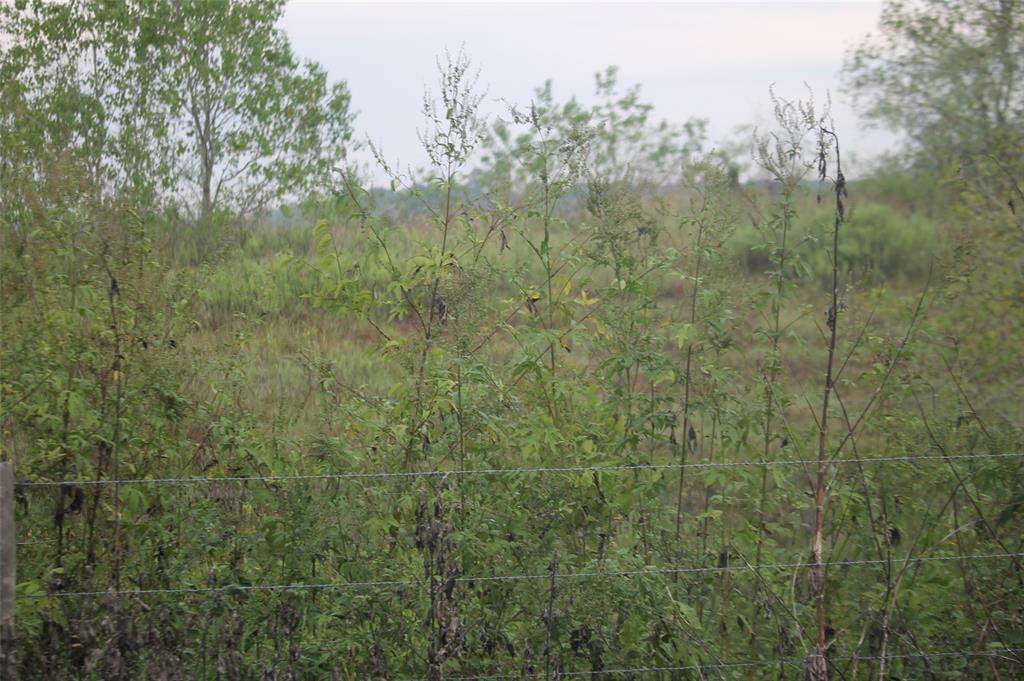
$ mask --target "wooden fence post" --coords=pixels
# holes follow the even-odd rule
[[[16,563],[15,501],[14,494],[14,467],[12,462],[0,462],[0,679],[7,681],[16,679],[16,665],[14,645]]]

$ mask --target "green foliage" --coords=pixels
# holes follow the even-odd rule
[[[965,173],[971,173],[970,164],[979,157],[991,155],[1002,160],[1020,159],[1017,152],[1024,127],[1024,90],[1020,85],[1024,44],[1024,4],[1017,0],[929,0],[923,3],[889,0],[883,11],[877,36],[867,39],[850,54],[844,69],[849,86],[864,103],[868,114],[906,133],[909,144],[927,170],[943,170],[950,164],[960,164]]]
[[[155,2],[101,3],[78,1],[57,4],[33,1],[0,7],[0,30],[5,36],[2,72],[4,111],[0,126],[9,144],[17,143],[23,163],[38,164],[52,153],[75,155],[89,169],[97,191],[113,194],[127,191],[181,205],[206,218],[217,209],[233,215],[257,214],[277,201],[321,188],[344,157],[352,135],[348,92],[343,84],[328,85],[323,67],[296,59],[284,33],[274,25],[283,11],[283,2]]]
[[[935,221],[920,214],[908,214],[882,203],[859,203],[850,211],[840,246],[839,259],[841,268],[857,280],[870,283],[902,278],[913,281],[922,281],[926,278],[934,258],[945,251],[944,236]],[[825,208],[813,205],[805,196],[801,202],[805,210],[802,216],[795,217],[788,238],[793,253],[786,270],[798,275],[824,281],[830,274],[830,257],[820,246],[827,238],[833,214]],[[734,254],[753,273],[765,272],[770,265],[771,244],[765,244],[763,235],[753,226],[740,230],[731,244]]]
[[[3,85],[14,100],[0,143],[0,392],[3,457],[15,461],[19,481],[78,480],[64,487],[19,487],[17,661],[23,678],[443,678],[481,675],[564,676],[667,667],[666,678],[760,678],[813,671],[805,656],[816,648],[816,590],[808,563],[818,519],[832,676],[858,678],[973,677],[981,660],[1006,679],[1017,669],[1004,650],[1021,647],[1020,556],[1022,483],[1019,458],[980,458],[1021,451],[1019,217],[985,193],[996,185],[1014,189],[995,161],[976,167],[984,183],[964,182],[956,200],[932,205],[925,216],[904,200],[925,194],[882,176],[862,202],[855,184],[832,243],[835,209],[826,212],[805,195],[807,173],[832,166],[824,116],[812,106],[773,97],[777,126],[754,138],[755,157],[772,182],[744,187],[717,157],[697,158],[700,131],[654,126],[636,90],[618,93],[613,69],[598,79],[601,104],[556,104],[549,87],[490,127],[479,115],[480,96],[465,55],[448,56],[435,93],[425,96],[427,169],[407,175],[382,162],[391,189],[366,189],[350,171],[324,189],[325,162],[294,178],[285,171],[273,191],[301,193],[303,212],[254,228],[242,248],[223,249],[229,217],[216,209],[196,225],[154,198],[163,179],[150,169],[138,187],[113,180],[129,157],[95,152],[85,141],[105,126],[57,124],[79,95],[62,91],[42,70],[40,55],[52,55],[54,71],[75,73],[83,64],[52,52],[10,53],[35,65]],[[246,84],[252,45],[282,57],[279,66],[295,76],[280,34],[266,23],[279,4],[152,4],[179,18],[167,26],[142,23],[176,96],[224,95],[234,88],[272,118],[287,110],[289,94],[269,94],[269,80]],[[148,15],[148,6],[67,3],[2,9],[4,21],[43,21],[45,48],[93,40],[81,26]],[[991,647],[992,657],[943,657],[941,666],[920,654]],[[469,165],[482,146],[491,157],[486,178]],[[247,132],[221,163],[257,143]],[[830,401],[820,408],[825,365]]]
[[[944,329],[954,339],[953,360],[944,363],[969,362],[979,369],[978,380],[1003,396],[1018,383],[1004,367],[1014,362],[1001,350],[1020,334],[1018,309],[1021,275],[1017,264],[1024,218],[1021,177],[1024,172],[1024,90],[1021,86],[1024,4],[1016,0],[995,0],[988,2],[889,3],[883,13],[880,38],[866,42],[851,54],[845,68],[850,87],[869,104],[868,113],[906,133],[915,164],[904,175],[903,185],[933,187],[922,208],[931,212],[940,206],[944,221],[950,225],[942,308]],[[920,190],[905,191],[899,193],[922,196]]]
[[[617,183],[625,182],[663,186],[679,182],[684,165],[701,154],[706,143],[706,121],[692,118],[681,125],[652,120],[653,105],[642,101],[638,84],[620,93],[618,68],[613,66],[595,75],[596,104],[587,108],[574,97],[563,103],[556,101],[551,80],[536,89],[528,110],[510,108],[508,121],[499,118],[486,138],[483,168],[475,173],[485,184],[506,192],[521,192],[529,182],[550,172],[552,183],[580,176],[585,164],[587,174],[602,181]],[[561,163],[570,165],[568,176],[556,181],[559,168],[538,166],[539,158],[552,158],[557,152],[563,155]],[[566,190],[574,186],[570,179]]]

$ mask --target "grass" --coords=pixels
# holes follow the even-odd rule
[[[234,356],[233,365],[245,374],[235,398],[237,408],[252,416],[266,433],[297,442],[314,439],[330,428],[320,416],[326,401],[359,391],[384,395],[396,377],[396,367],[379,354],[381,336],[369,323],[354,316],[340,317],[328,310],[315,308],[308,297],[318,279],[315,271],[305,266],[314,250],[312,228],[298,224],[268,226],[254,233],[240,252],[202,265],[205,282],[191,311],[194,329],[184,340],[187,349],[199,357]],[[875,334],[898,333],[907,301],[894,294],[919,292],[926,254],[922,244],[934,238],[936,226],[924,218],[901,219],[896,211],[877,203],[854,209],[846,235],[856,244],[847,252],[849,272],[860,268],[862,282],[872,283],[849,298],[851,327],[874,313]],[[814,424],[809,411],[798,403],[816,399],[821,379],[818,345],[806,343],[824,328],[822,263],[814,259],[792,303],[785,309],[782,324],[788,331],[780,346],[786,358],[785,389],[796,400],[792,428],[807,428]],[[727,354],[736,364],[723,367],[748,376],[763,363],[765,348],[753,331],[762,320],[750,295],[764,265],[754,245],[760,238],[750,226],[741,228],[729,244],[730,254],[715,276],[729,282],[724,293],[733,301],[736,352]],[[522,321],[530,316],[524,306],[515,311],[522,286],[539,285],[543,272],[521,239],[514,239],[511,250],[500,255],[517,275],[516,281],[500,280],[488,294],[492,303]],[[348,225],[331,230],[344,268],[352,269],[370,288],[380,284],[357,270],[368,259],[365,235]],[[681,319],[693,283],[667,273],[654,272],[650,277],[656,301]],[[430,236],[430,225],[414,220],[388,228],[397,258],[414,256]],[[797,224],[796,231],[809,245],[829,214],[806,197],[801,208],[811,213]],[[870,358],[855,360],[845,373],[844,396],[854,402],[871,388],[852,379],[871,369]],[[489,358],[498,359],[514,351],[515,340],[501,330],[484,351]],[[666,225],[661,245],[683,252],[691,236],[682,228]],[[594,354],[586,343],[571,346],[572,364],[582,371],[594,368]],[[559,222],[552,235],[556,250],[579,238],[579,231]],[[607,275],[593,278],[586,287],[592,297],[611,281]],[[667,335],[663,350],[679,362],[684,354]],[[411,333],[416,327],[408,317],[392,326]],[[539,226],[533,225],[532,238],[539,237]],[[857,256],[861,247],[872,257]]]

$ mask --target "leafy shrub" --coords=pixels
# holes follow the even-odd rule
[[[942,243],[940,230],[936,222],[920,214],[905,215],[890,206],[879,203],[864,203],[850,209],[840,242],[840,267],[862,281],[871,282],[893,279],[921,280],[927,275],[933,255],[938,252]],[[832,214],[826,207],[807,211],[796,219],[790,241],[803,257],[792,265],[794,269],[804,267],[803,273],[823,282],[830,276],[830,259],[827,250],[821,246],[831,229]],[[731,245],[734,255],[751,273],[762,273],[770,267],[769,258],[762,244],[763,238],[754,226],[747,226],[738,231]]]

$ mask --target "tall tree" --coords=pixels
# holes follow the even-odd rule
[[[977,165],[1019,164],[1024,148],[1024,0],[890,0],[883,10],[878,31],[849,54],[844,67],[847,87],[864,103],[868,116],[905,132],[917,162],[927,168],[941,168],[956,162],[971,179],[983,180]]]
[[[943,257],[945,298],[932,314],[940,330],[934,335],[953,340],[953,352],[941,359],[955,381],[982,385],[986,403],[998,404],[1002,396],[1022,393],[1022,372],[1010,369],[1017,360],[1006,355],[1005,348],[1018,347],[1024,337],[1024,317],[1018,312],[1024,281],[1019,264],[1024,256],[1024,0],[890,0],[882,14],[878,35],[869,38],[850,54],[844,68],[848,85],[873,118],[906,132],[915,172],[929,192],[929,203],[942,206],[953,249]],[[984,413],[982,417],[992,423],[1019,423],[1021,410]],[[965,401],[975,402],[957,385]],[[952,369],[964,372],[958,378]]]
[[[165,1],[159,11],[168,15],[169,40],[161,42],[170,50],[165,97],[175,111],[185,113],[185,131],[194,149],[193,165],[185,171],[197,191],[200,209],[205,215],[221,204],[245,212],[266,205],[269,200],[312,189],[341,163],[351,136],[350,96],[343,82],[329,87],[324,69],[311,62],[300,63],[293,54],[286,35],[274,26],[282,11],[284,1],[226,2],[213,3],[203,0]]]
[[[352,136],[349,92],[344,83],[329,84],[323,67],[295,57],[285,33],[274,26],[283,11],[284,0],[130,0],[124,3],[75,0],[57,5],[38,0],[0,7],[0,32],[7,37],[0,52],[5,112],[1,122],[5,137],[32,138],[39,154],[66,153],[82,157],[109,191],[144,190],[167,201],[185,205],[201,218],[221,209],[238,215],[258,212],[278,200],[300,196],[324,182],[344,157]]]

